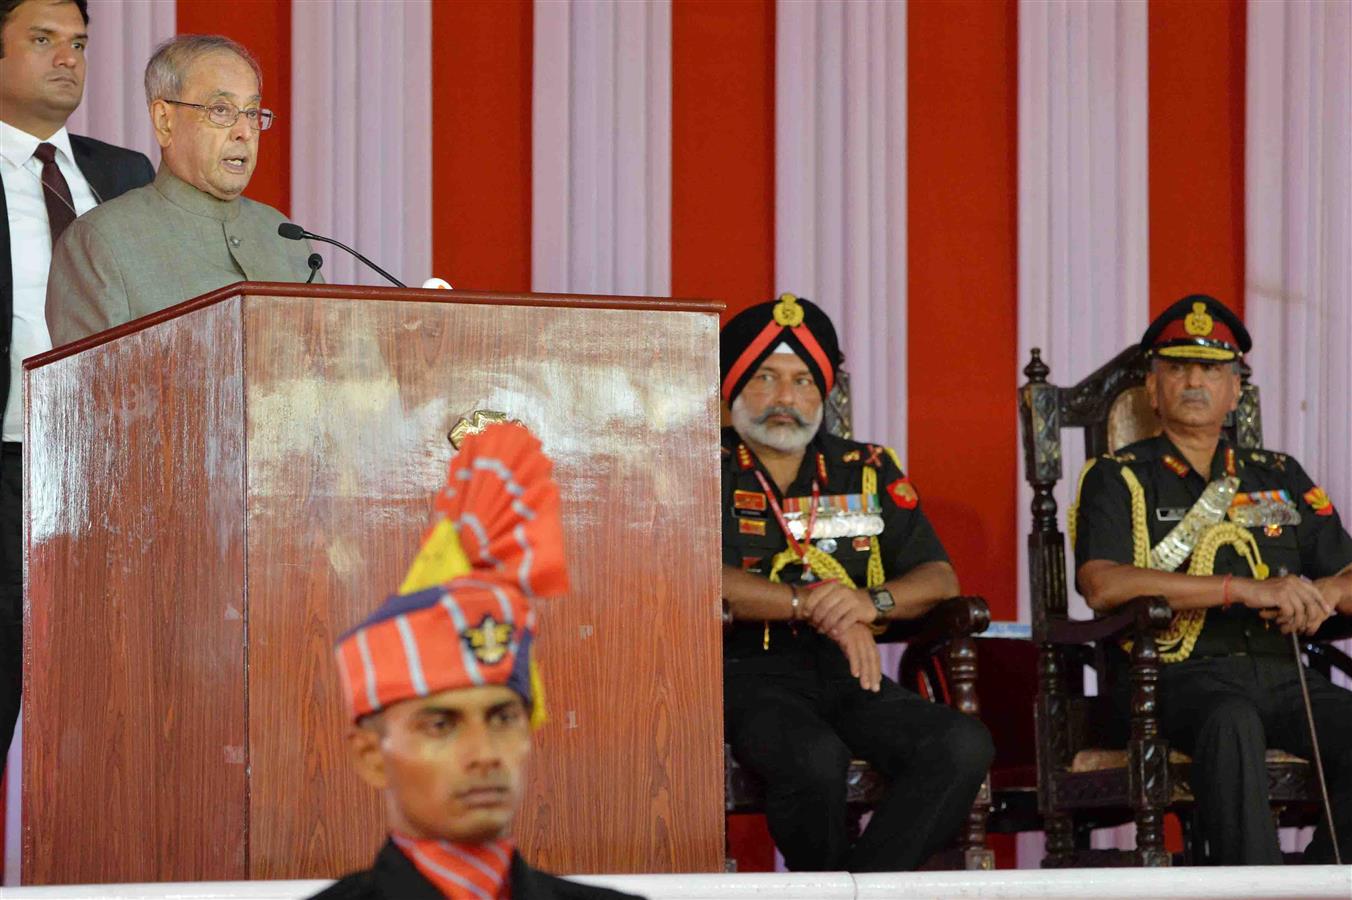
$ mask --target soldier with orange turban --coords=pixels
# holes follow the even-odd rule
[[[532,868],[515,852],[510,829],[524,790],[532,727],[544,721],[543,695],[530,653],[537,626],[531,600],[562,595],[568,590],[557,489],[538,441],[520,424],[502,422],[465,437],[435,502],[433,521],[400,591],[338,641],[336,656],[351,721],[347,744],[361,778],[381,792],[391,834],[371,869],[349,875],[317,896],[326,900],[384,898],[388,900],[601,898],[625,895],[560,879]]]

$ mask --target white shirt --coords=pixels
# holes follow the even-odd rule
[[[45,317],[45,299],[51,259],[51,238],[41,176],[43,163],[33,155],[42,140],[0,121],[0,178],[3,182],[10,236],[9,248],[13,279],[13,315],[10,353],[11,383],[0,431],[4,442],[22,442],[24,430],[22,360],[52,348]],[[74,160],[69,135],[64,127],[44,141],[57,147],[56,162],[69,187],[77,216],[91,209],[98,203],[91,188]]]

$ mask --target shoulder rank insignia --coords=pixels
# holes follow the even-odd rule
[[[1268,460],[1267,455],[1260,451],[1254,450],[1249,452],[1249,458],[1253,461],[1262,464],[1267,464]]]
[[[860,461],[861,457],[861,452],[857,449],[846,451],[842,456],[840,460],[844,463],[855,463]]]
[[[879,446],[867,444],[868,455],[864,460],[864,464],[879,469],[882,465],[882,456],[884,449]]]
[[[734,509],[741,511],[750,511],[764,513],[767,509],[767,499],[765,494],[756,491],[740,490],[735,490],[733,498]]]
[[[1181,478],[1189,474],[1191,470],[1187,464],[1170,454],[1166,454],[1160,458],[1162,464]]]
[[[918,503],[918,495],[908,477],[904,476],[895,480],[887,486],[887,491],[898,507],[906,509],[914,509]]]
[[[490,615],[486,615],[478,626],[464,629],[461,634],[462,639],[478,661],[486,665],[493,665],[501,661],[512,648],[512,625],[498,622]]]
[[[1104,454],[1106,458],[1118,463],[1124,463],[1135,462],[1137,458],[1134,452],[1123,452],[1115,454]]]
[[[1233,476],[1237,474],[1237,461],[1235,451],[1233,447],[1226,447],[1225,468],[1227,475]]]
[[[739,468],[743,470],[749,470],[754,468],[754,462],[751,453],[744,443],[739,443],[736,451]]]
[[[1286,470],[1287,455],[1280,453],[1272,453],[1272,464],[1273,468],[1279,471],[1285,472]]]
[[[1317,516],[1331,516],[1334,512],[1334,508],[1326,492],[1320,486],[1315,486],[1303,495],[1303,499],[1310,505]]]

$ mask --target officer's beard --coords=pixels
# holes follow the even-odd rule
[[[746,408],[743,396],[739,395],[733,402],[730,409],[732,426],[742,438],[784,453],[798,453],[804,450],[820,428],[824,414],[824,405],[819,405],[814,417],[810,420],[795,408],[787,406],[769,406],[758,416],[753,417]],[[768,423],[771,416],[786,416],[793,419],[793,423]]]

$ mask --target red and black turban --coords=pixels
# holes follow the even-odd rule
[[[787,293],[777,299],[748,308],[727,322],[720,334],[721,396],[730,405],[760,366],[782,342],[787,344],[807,365],[824,399],[834,385],[837,369],[841,360],[837,337],[829,317],[816,304]]]

